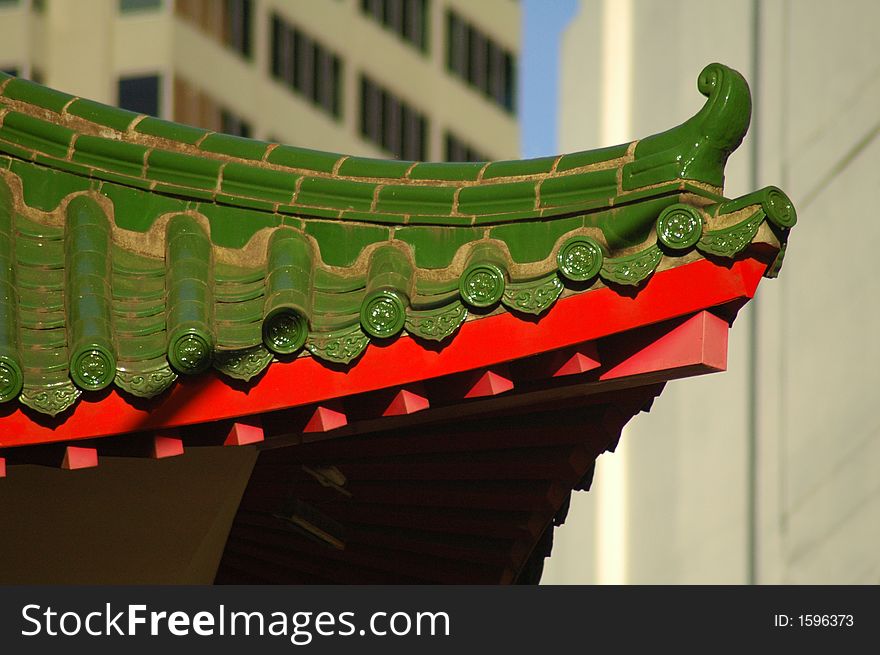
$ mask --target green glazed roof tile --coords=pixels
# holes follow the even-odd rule
[[[68,94],[52,89],[22,78],[14,78],[4,88],[3,96],[10,99],[19,100],[59,113],[75,97]]]
[[[293,196],[299,176],[295,174],[269,169],[257,169],[235,162],[228,162],[223,169],[221,188],[223,192],[232,196],[241,195],[267,199],[289,204]]]
[[[58,125],[18,112],[9,112],[3,118],[3,122],[0,128],[0,137],[12,140],[23,146],[43,153],[61,158],[66,157],[74,132],[68,128]]]
[[[136,189],[116,184],[104,183],[101,188],[102,195],[108,197],[115,207],[115,223],[121,228],[138,232],[146,232],[159,216],[174,211],[183,211],[184,203],[179,199],[171,198],[158,194],[146,194]]]
[[[222,165],[220,161],[180,153],[161,150],[153,150],[148,156],[146,174],[148,178],[155,180],[204,189],[212,189],[216,187],[220,169]]]
[[[280,217],[273,214],[236,208],[210,203],[200,203],[197,210],[208,218],[212,242],[219,246],[238,249],[244,247],[249,239],[249,234],[239,229],[239,225],[242,221],[246,221],[256,230],[275,227],[280,224]]]
[[[308,177],[303,180],[296,198],[296,204],[330,208],[367,210],[371,208],[376,185],[371,183],[334,180],[324,178]]]
[[[266,158],[269,163],[295,168],[328,173],[332,172],[337,163],[343,156],[338,154],[282,145],[273,149]]]
[[[126,131],[133,121],[141,115],[139,114],[86,99],[78,98],[67,107],[67,113],[122,132]]]
[[[452,213],[457,188],[451,187],[439,187],[404,185],[390,185],[382,187],[379,191],[375,210],[401,213],[409,213],[443,215]]]
[[[375,178],[392,178],[396,179],[403,178],[414,163],[410,161],[385,160],[368,158],[350,157],[344,160],[338,170],[338,175],[345,176]]]
[[[199,146],[202,151],[223,154],[250,160],[261,160],[270,144],[241,137],[218,133],[213,133],[204,138]]]
[[[485,170],[482,178],[483,180],[502,177],[513,177],[527,175],[533,175],[543,173],[549,173],[553,167],[557,157],[545,157],[543,158],[492,162]]]
[[[564,172],[572,169],[595,165],[599,163],[620,158],[625,156],[628,150],[629,144],[620,145],[582,152],[563,155],[560,160],[556,168],[556,172]]]
[[[482,169],[487,165],[483,162],[466,163],[426,162],[419,162],[410,172],[409,179],[418,180],[438,180],[457,181],[461,180],[470,181],[477,180]]]
[[[481,237],[483,230],[472,228],[460,228],[453,230],[442,227],[429,227],[415,226],[402,228],[395,231],[394,239],[403,241],[412,247],[415,261],[417,267],[429,269],[444,268],[450,265],[455,255],[461,247]]]
[[[547,179],[540,185],[540,201],[541,207],[550,207],[570,204],[581,201],[611,198],[616,194],[617,186],[617,169],[610,169]]]
[[[153,117],[147,117],[137,123],[134,130],[142,134],[154,136],[192,145],[195,144],[211,132],[204,129],[167,121]]]
[[[47,415],[65,411],[83,394],[111,383],[139,399],[164,393],[180,376],[197,374],[212,367],[245,385],[280,353],[355,366],[374,335],[415,337],[422,343],[453,338],[466,318],[482,321],[486,308],[540,321],[562,294],[587,293],[602,283],[636,296],[658,267],[677,266],[708,253],[714,258],[735,258],[756,241],[783,249],[796,214],[789,200],[773,186],[730,201],[720,193],[725,159],[739,143],[749,122],[750,100],[744,80],[734,71],[713,63],[702,72],[697,87],[708,98],[702,110],[682,125],[631,144],[532,160],[473,163],[403,162],[354,157],[233,137],[115,109],[19,80],[5,82],[0,129],[0,365],[4,366],[0,402],[19,401]],[[477,271],[491,276],[488,293],[477,293],[470,282]],[[679,239],[677,216],[689,219],[687,235]]]
[[[343,210],[339,216],[340,220],[399,225],[405,223],[405,216],[401,214],[387,213],[378,211],[370,212],[351,210]]]
[[[536,201],[535,197],[536,191],[535,182],[523,182],[501,183],[483,185],[463,188],[460,193],[458,203],[458,212],[462,214],[483,214],[520,211],[534,209]]]
[[[115,170],[134,177],[139,177],[143,171],[146,147],[130,143],[102,138],[84,135],[77,138],[73,155],[74,160],[99,168],[110,170]]]
[[[49,211],[53,210],[59,205],[63,198],[71,194],[89,189],[91,185],[88,179],[19,160],[12,162],[11,171],[21,179],[24,196],[24,202],[29,206]]]

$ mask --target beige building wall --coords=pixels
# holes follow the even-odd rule
[[[118,77],[158,73],[162,76],[161,114],[172,119],[174,76],[181,77],[253,126],[255,138],[276,138],[295,145],[355,154],[385,157],[389,155],[360,135],[360,76],[362,72],[425,115],[429,121],[428,152],[431,159],[443,159],[445,131],[449,130],[476,150],[501,160],[519,156],[519,129],[516,114],[504,110],[466,82],[446,71],[446,11],[450,8],[496,42],[519,55],[521,4],[513,0],[429,0],[429,49],[423,53],[361,11],[361,0],[253,0],[253,57],[245,59],[175,13],[173,0],[163,0],[159,9],[120,13],[118,0],[45,0],[34,5],[32,0],[0,5],[0,68],[15,68],[29,78],[36,72],[43,84],[115,105]],[[270,71],[270,17],[276,12],[343,59],[342,117],[336,118],[316,108],[310,101],[272,78]]]
[[[880,52],[876,40],[880,5],[872,0],[762,0],[584,0],[562,46],[561,144],[564,151],[603,145],[602,125],[609,125],[607,92],[625,98],[630,138],[646,136],[685,120],[702,104],[694,82],[703,64],[718,60],[742,71],[751,83],[755,105],[750,133],[727,167],[726,195],[733,196],[773,183],[789,193],[799,214],[780,279],[766,280],[732,329],[728,373],[669,383],[650,413],[635,418],[625,432],[618,452],[601,457],[590,494],[577,494],[565,526],[556,530],[554,552],[545,569],[544,583],[880,583],[880,423],[874,411],[880,386],[880,305],[875,263],[880,224],[872,215],[880,195]]]

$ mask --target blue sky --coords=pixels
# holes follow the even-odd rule
[[[578,6],[577,0],[522,0],[523,18],[523,35],[520,71],[519,101],[521,125],[521,148],[523,157],[534,157],[557,154],[556,136],[557,116],[559,43],[563,28],[575,14]]]

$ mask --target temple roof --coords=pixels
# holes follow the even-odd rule
[[[719,64],[711,64],[699,75],[698,88],[708,99],[696,116],[665,133],[620,146],[532,160],[478,163],[443,163],[370,160],[223,135],[105,106],[2,74],[0,84],[0,398],[61,419],[84,392],[100,402],[113,384],[129,399],[160,397],[181,376],[198,376],[213,366],[233,385],[250,383],[271,364],[312,356],[332,370],[356,368],[365,350],[411,336],[424,349],[442,349],[466,321],[480,321],[506,311],[524,322],[542,319],[558,299],[608,289],[623,296],[637,296],[656,273],[704,260],[721,265],[737,258],[752,244],[765,244],[780,254],[765,273],[775,276],[795,214],[789,199],[771,186],[734,200],[723,197],[723,170],[728,156],[740,143],[748,126],[751,97],[742,76]]]

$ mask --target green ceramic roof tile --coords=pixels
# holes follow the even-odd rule
[[[456,191],[456,187],[440,187],[405,185],[391,185],[382,187],[379,191],[376,206],[377,211],[395,212],[401,214],[408,213],[412,214],[443,215],[452,213]]]
[[[140,177],[144,167],[144,161],[147,148],[141,145],[84,135],[77,138],[73,155],[73,159],[88,165],[109,170],[114,170],[135,177]]]
[[[252,160],[261,160],[270,144],[265,142],[245,138],[221,133],[214,133],[207,136],[199,145],[200,150]]]
[[[611,198],[616,194],[617,186],[617,169],[604,170],[547,179],[540,185],[540,201],[541,207],[549,207],[566,205],[589,200]]]
[[[461,180],[472,181],[477,180],[481,170],[486,166],[484,162],[467,163],[425,162],[419,162],[410,172],[407,178],[417,180],[438,180],[457,181]]]
[[[153,181],[149,188],[157,193],[175,196],[183,196],[189,199],[212,200],[219,200],[217,192],[212,189],[187,187],[176,184],[159,182]],[[273,204],[265,202],[258,203],[258,208],[271,208]],[[243,198],[240,205],[247,206]],[[110,181],[121,181],[118,177]]]
[[[221,188],[223,192],[232,196],[241,195],[267,199],[285,203],[290,203],[300,175],[269,169],[257,169],[231,161],[225,165],[223,170]]]
[[[306,233],[314,238],[317,242],[323,262],[333,266],[351,266],[365,247],[373,243],[388,240],[390,232],[387,228],[376,226],[362,226],[320,221],[307,223]]]
[[[749,119],[748,89],[737,73],[714,63],[702,72],[697,86],[708,98],[702,110],[679,127],[632,144],[541,159],[484,163],[414,163],[353,157],[232,137],[127,112],[16,80],[5,84],[0,146],[0,403],[17,400],[47,415],[61,413],[85,393],[111,383],[137,398],[155,398],[182,376],[213,369],[244,386],[279,354],[311,356],[352,367],[373,338],[388,338],[403,330],[420,341],[452,339],[463,321],[504,310],[539,321],[561,294],[587,293],[602,280],[615,290],[626,284],[636,296],[658,266],[677,266],[710,252],[713,258],[735,258],[755,241],[783,248],[797,214],[783,193],[772,186],[732,201],[721,196],[726,156],[740,143]]]
[[[210,133],[210,131],[195,127],[163,120],[153,117],[147,117],[137,123],[134,129],[139,133],[158,137],[187,144],[195,144],[205,136]]]
[[[484,180],[501,177],[512,177],[545,173],[549,173],[553,167],[557,157],[545,157],[543,158],[492,162],[485,170],[482,177]]]
[[[101,186],[101,194],[109,198],[114,206],[114,213],[116,225],[123,229],[141,232],[146,232],[160,215],[175,211],[183,211],[185,203],[179,199],[171,198],[158,194],[148,194],[132,188],[115,184],[106,183]]]
[[[151,179],[180,185],[205,189],[212,189],[216,187],[219,173],[222,163],[217,160],[201,158],[196,156],[156,149],[148,155],[146,176]]]
[[[533,223],[522,222],[495,227],[490,230],[490,237],[504,241],[507,245],[512,258],[516,262],[525,263],[543,260],[550,256],[553,248],[559,238],[583,225],[583,219],[577,216],[571,218]]]
[[[0,137],[14,141],[20,145],[47,154],[62,158],[66,157],[74,132],[66,127],[48,122],[20,112],[9,112],[3,118],[3,122],[0,128]]]
[[[379,223],[396,225],[400,225],[406,223],[406,215],[381,212],[367,212],[363,211],[343,210],[339,216],[340,220],[373,223]]]
[[[131,124],[140,114],[126,110],[106,105],[90,100],[80,98],[71,103],[67,108],[67,113],[122,132],[126,131]]]
[[[535,182],[520,182],[489,184],[463,188],[459,194],[458,207],[458,212],[462,214],[485,214],[505,212],[510,212],[534,209],[535,205]]]
[[[407,218],[406,223],[410,225],[434,225],[450,227],[451,226],[471,226],[473,222],[473,217],[469,216],[451,216],[443,214],[412,214]]]
[[[246,221],[251,229],[255,231],[280,225],[280,216],[263,212],[247,210],[209,203],[200,203],[197,210],[207,217],[210,225],[211,238],[214,244],[220,246],[228,248],[241,248],[245,246],[251,235],[250,231],[246,232],[240,229],[240,223]]]
[[[22,78],[15,78],[10,81],[4,89],[3,96],[10,99],[23,101],[58,113],[75,97],[70,95],[41,85]]]
[[[556,172],[563,172],[574,169],[597,164],[620,158],[625,156],[630,144],[623,144],[599,149],[563,155],[560,160],[556,168]]]
[[[59,158],[46,156],[39,153],[33,156],[33,161],[54,170],[68,172],[80,176],[87,177],[93,174],[92,168],[87,165]]]
[[[337,163],[343,156],[338,154],[282,145],[274,148],[269,154],[266,160],[270,163],[295,168],[327,173],[332,172]]]
[[[471,222],[474,225],[490,225],[523,221],[524,220],[531,221],[536,218],[536,213],[533,209],[526,211],[520,211],[497,213],[492,213],[476,215]]]
[[[367,210],[371,208],[376,185],[372,183],[333,180],[325,178],[307,177],[302,182],[296,198],[296,204],[329,208]]]
[[[262,291],[258,297],[234,302],[216,302],[214,308],[214,320],[218,330],[218,334],[222,333],[225,324],[233,324],[237,325],[246,323],[257,322],[261,322],[263,317],[263,300]]]
[[[348,210],[328,209],[313,207],[304,207],[300,205],[278,205],[277,211],[283,214],[291,214],[307,218],[324,219],[337,219]]]
[[[483,230],[471,228],[461,228],[453,230],[442,227],[425,227],[417,226],[401,228],[395,232],[394,238],[410,245],[413,251],[416,265],[420,268],[432,269],[448,267],[459,249],[472,241],[479,239]]]
[[[391,178],[398,179],[403,178],[414,163],[410,161],[385,160],[359,157],[349,157],[344,160],[338,170],[338,175],[345,176],[375,178]]]
[[[365,273],[349,275],[341,275],[323,268],[319,268],[315,271],[314,278],[314,284],[316,290],[333,293],[343,293],[363,288],[365,284]]]
[[[231,206],[248,208],[265,212],[275,212],[278,202],[270,200],[259,200],[238,195],[234,195],[226,193],[213,193],[206,191],[199,194],[191,194],[195,197],[214,200],[216,202]],[[338,215],[338,212],[332,212],[334,217]]]
[[[315,293],[313,304],[313,310],[318,318],[317,322],[324,321],[331,317],[342,317],[347,321],[354,318],[359,312],[364,293],[362,288],[347,292],[327,293],[319,291]]]

